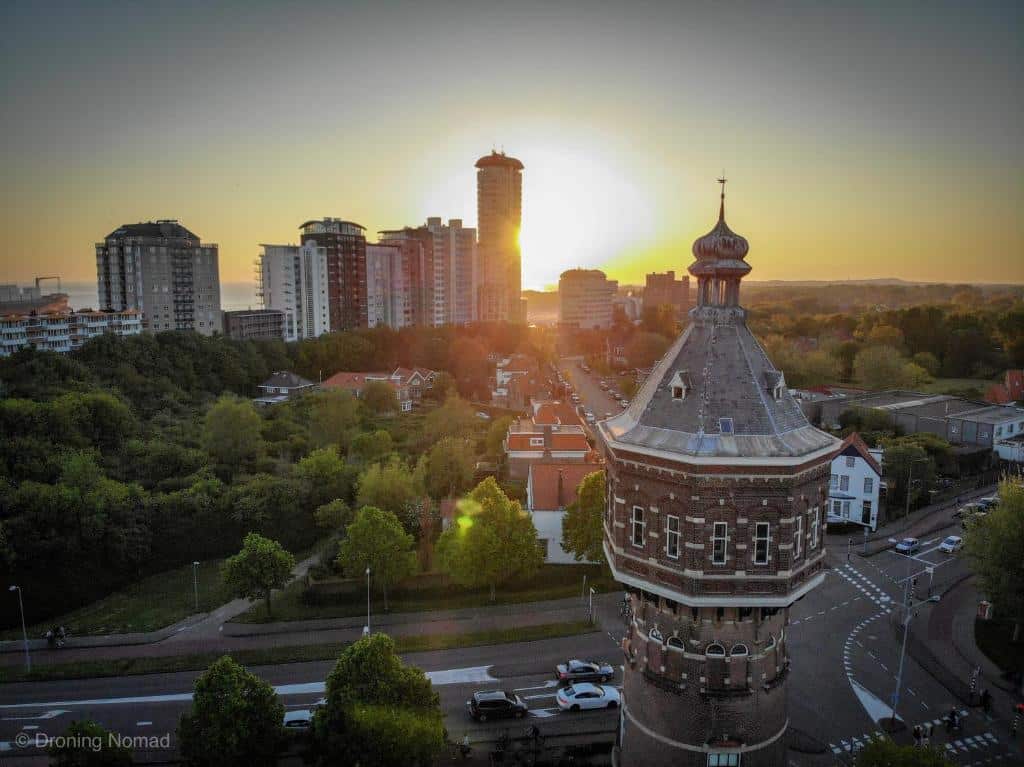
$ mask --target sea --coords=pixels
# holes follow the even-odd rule
[[[239,282],[235,283],[229,282],[221,284],[221,309],[226,310],[236,310],[261,307],[256,297],[254,287],[251,283]],[[96,282],[64,282],[61,286],[61,291],[68,294],[69,305],[74,309],[97,308],[98,303]]]

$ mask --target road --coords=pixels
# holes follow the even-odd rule
[[[563,360],[559,361],[558,366],[563,376],[572,386],[574,390],[580,397],[583,405],[594,413],[598,421],[606,417],[606,412],[615,415],[622,411],[621,404],[600,388],[601,377],[593,374],[587,374],[579,367],[580,363],[574,360]],[[617,382],[622,379],[617,376],[609,376],[609,380],[613,379]]]

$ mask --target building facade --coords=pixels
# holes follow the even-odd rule
[[[829,522],[857,524],[874,531],[878,526],[879,497],[882,475],[882,469],[878,459],[870,450],[857,433],[852,433],[842,444],[838,453],[832,461],[827,512]]]
[[[328,269],[326,248],[319,246],[312,240],[302,245],[261,245],[262,251],[257,261],[257,295],[261,298],[264,309],[281,311],[283,316],[283,339],[289,341],[317,337],[331,330],[328,294]]]
[[[367,327],[384,326],[394,328],[410,327],[416,324],[422,306],[418,300],[421,283],[416,278],[422,274],[421,245],[415,241],[391,241],[366,245],[366,283]]]
[[[598,423],[599,441],[605,454],[608,504],[604,522],[606,556],[614,575],[630,593],[632,617],[623,645],[625,665],[618,762],[624,767],[704,767],[714,764],[772,767],[785,765],[789,660],[787,630],[789,606],[824,580],[824,532],[830,468],[839,441],[810,425],[785,386],[785,379],[747,328],[740,300],[740,281],[751,270],[744,260],[750,246],[725,225],[724,194],[716,228],[694,243],[690,272],[698,281],[698,303],[690,313],[691,323],[659,361],[625,412]]]
[[[664,305],[671,305],[678,316],[682,316],[689,310],[689,278],[685,276],[676,281],[674,271],[668,271],[664,273],[647,273],[643,297],[644,308],[657,307]]]
[[[527,497],[527,509],[537,531],[539,545],[545,552],[544,562],[556,564],[577,564],[574,555],[562,549],[563,533],[563,523],[567,507],[577,500],[578,488],[584,477],[603,468],[599,463],[532,463],[529,468],[526,493]]]
[[[597,270],[572,269],[564,272],[560,275],[558,291],[559,295],[559,323],[564,326],[586,329],[602,329],[611,327],[613,318],[613,300],[619,287],[617,281],[608,280],[604,272]]]
[[[89,310],[0,316],[0,357],[10,356],[20,349],[27,348],[58,353],[68,353],[79,348],[87,341],[106,333],[124,336],[135,335],[142,332],[142,316],[137,310],[129,309],[120,311],[95,311]]]
[[[305,244],[311,242],[325,250],[327,264],[328,286],[327,291],[331,332],[367,327],[366,282],[366,248],[365,227],[356,223],[335,218],[326,217],[319,220],[307,221],[300,226],[300,241]]]
[[[222,315],[223,319],[223,333],[230,338],[237,340],[283,340],[285,336],[285,316],[283,311],[271,309],[249,309],[243,310],[224,311]]]
[[[477,303],[479,287],[477,236],[477,229],[463,227],[461,219],[450,219],[447,225],[443,225],[440,217],[427,218],[426,228],[431,233],[433,257],[431,323],[435,326],[450,324],[464,325],[474,321],[478,318]]]
[[[426,227],[420,227],[407,227],[397,230],[386,230],[378,232],[381,245],[397,245],[403,248],[403,261],[412,293],[412,324],[419,326],[433,325],[433,309],[434,297],[432,288],[434,268],[433,263],[434,237]]]
[[[96,244],[97,284],[100,309],[113,311],[136,310],[141,313],[143,329],[147,331],[192,330],[207,336],[220,332],[222,326],[220,300],[218,245],[200,242],[199,237],[174,220],[124,225],[108,235],[103,242]]]
[[[493,150],[489,155],[480,158],[475,165],[477,169],[477,193],[480,272],[479,276],[478,309],[479,320],[486,321],[525,322],[525,311],[521,295],[521,255],[519,241],[522,204],[522,161]]]

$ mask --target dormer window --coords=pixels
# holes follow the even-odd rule
[[[784,375],[781,371],[768,371],[764,373],[766,389],[776,401],[781,400],[785,390],[786,386]]]
[[[734,424],[732,418],[719,418],[719,430],[721,434],[734,434]]]
[[[692,383],[688,371],[684,370],[680,370],[675,373],[670,383],[670,388],[673,400],[684,400],[692,388]]]

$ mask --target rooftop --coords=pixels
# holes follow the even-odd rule
[[[183,239],[193,240],[199,242],[200,238],[182,225],[176,219],[168,219],[123,225],[108,235],[105,239],[128,237],[136,238]]]
[[[490,154],[482,157],[474,164],[477,169],[488,167],[510,167],[519,170],[523,170],[524,166],[522,162],[514,157],[508,156],[503,152],[499,152],[493,150]]]
[[[315,386],[312,382],[290,371],[276,371],[267,380],[260,384],[260,388],[301,388]]]
[[[601,464],[587,463],[532,463],[529,472],[529,491],[530,510],[554,510],[564,508],[576,500],[578,486],[587,475],[602,469]],[[558,486],[561,475],[561,487]]]

